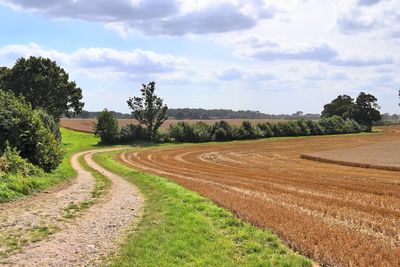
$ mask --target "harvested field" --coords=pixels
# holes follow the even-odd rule
[[[166,148],[152,148],[121,154],[120,160],[133,168],[167,177],[188,188],[210,198],[222,206],[234,211],[238,216],[259,226],[271,229],[293,248],[327,266],[400,266],[400,172],[359,168],[318,162],[302,159],[299,155],[330,150],[349,149],[377,144],[398,141],[400,137],[399,127],[386,128],[384,133],[361,135],[311,137],[224,143],[178,146]]]
[[[83,132],[93,133],[93,124],[98,120],[94,119],[78,119],[62,118],[60,121],[60,125],[64,128]],[[161,130],[165,130],[168,129],[170,124],[175,124],[178,122],[183,121],[189,123],[194,123],[200,121],[204,122],[211,125],[220,120],[220,119],[216,120],[212,119],[208,120],[179,120],[169,119],[162,125]],[[118,119],[119,126],[125,126],[128,124],[135,124],[138,122],[133,119]],[[253,123],[264,122],[278,122],[283,120],[265,119],[249,119],[249,121]],[[239,126],[245,119],[226,119],[226,121],[232,125]]]
[[[301,155],[302,158],[323,162],[339,164],[349,166],[397,171],[400,171],[400,141],[392,141],[388,142],[380,142],[376,144],[346,149],[334,150],[305,154]]]

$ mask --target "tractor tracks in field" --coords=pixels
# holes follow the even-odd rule
[[[0,265],[15,266],[97,266],[108,256],[115,251],[122,237],[140,220],[144,201],[138,189],[130,183],[119,176],[108,171],[94,162],[92,158],[95,153],[117,150],[113,148],[111,149],[91,150],[75,154],[71,159],[72,166],[77,172],[77,177],[72,184],[50,193],[33,197],[34,201],[24,200],[14,205],[10,204],[0,205]],[[109,181],[109,185],[100,197],[94,197],[98,182],[92,172],[101,173],[102,177]],[[91,171],[85,170],[78,161],[80,156],[84,157],[85,164],[90,167]]]

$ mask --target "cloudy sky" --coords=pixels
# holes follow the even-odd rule
[[[284,1],[246,0],[102,0],[93,1],[73,0],[0,0],[0,65],[12,66],[18,57],[43,56],[51,58],[64,68],[83,90],[86,110],[99,110],[105,107],[117,111],[128,112],[126,101],[129,96],[137,95],[141,84],[153,80],[157,82],[158,92],[170,107],[222,108],[258,110],[268,113],[293,113],[299,110],[312,113],[319,113],[323,105],[341,93],[356,96],[361,90],[376,95],[383,112],[399,113],[397,91],[400,87],[400,0],[288,0]]]

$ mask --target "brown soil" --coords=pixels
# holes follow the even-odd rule
[[[343,136],[329,136],[281,139],[273,141],[267,139],[247,142],[237,142],[221,144],[203,144],[168,148],[148,149],[121,155],[120,160],[133,168],[167,177],[188,188],[210,198],[222,206],[234,211],[238,216],[259,226],[271,229],[293,248],[325,265],[336,266],[400,266],[400,172],[357,168],[324,163],[301,159],[300,154],[331,150],[347,149],[400,140],[399,127],[386,128],[385,133],[375,134]],[[397,158],[400,157],[400,149],[397,149]]]
[[[73,119],[63,118],[60,120],[60,124],[63,128],[84,132],[91,133],[94,131],[93,128],[94,124],[98,121],[95,119]],[[175,124],[178,122],[183,121],[189,123],[194,123],[200,121],[204,122],[211,125],[220,120],[216,120],[212,119],[208,120],[175,120],[171,119],[164,122],[160,129],[164,130],[168,129],[171,124]],[[137,121],[133,119],[118,119],[119,126],[125,126],[129,124],[137,124]],[[260,119],[249,119],[249,121],[253,123],[264,122],[278,122],[282,120]],[[241,119],[226,119],[226,121],[232,125],[238,126],[245,120]]]

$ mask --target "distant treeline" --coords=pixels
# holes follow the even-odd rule
[[[383,113],[385,114],[381,114],[381,120],[377,122],[376,122],[373,124],[377,126],[390,125],[396,125],[400,124],[400,115],[395,114]]]
[[[181,120],[190,119],[199,119],[203,120],[212,119],[278,119],[283,120],[306,119],[313,120],[321,118],[319,114],[304,114],[300,110],[293,114],[278,114],[278,115],[262,113],[258,111],[242,110],[236,111],[228,109],[222,109],[180,108],[177,109],[168,109],[167,114],[168,118],[173,119]],[[97,118],[100,112],[95,112],[87,111],[83,110],[80,115],[74,117],[78,118],[82,118],[86,119],[93,118]],[[118,112],[111,111],[117,119],[127,119],[132,118],[132,114],[126,114]]]

